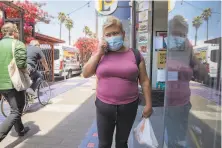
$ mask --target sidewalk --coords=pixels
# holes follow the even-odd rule
[[[31,128],[31,131],[24,137],[19,139],[14,136],[16,131],[12,131],[0,145],[1,148],[47,148],[98,148],[98,136],[96,127],[94,98],[95,88],[95,78],[86,79],[77,77],[52,86],[53,96],[52,103],[43,108],[39,108],[38,106],[31,107],[29,112],[23,116],[23,122]],[[191,97],[191,102],[193,106],[190,112],[189,125],[195,125],[200,127],[203,131],[211,131],[210,137],[212,137],[215,130],[215,122],[217,122],[217,116],[215,116],[218,111],[218,108],[215,103],[209,103],[208,99],[204,98],[193,93]],[[150,119],[156,136],[159,143],[159,148],[163,147],[164,135],[164,107],[154,107],[154,112]],[[145,146],[139,145],[135,138],[132,130],[129,139],[129,148],[145,148]],[[141,117],[143,106],[139,106],[136,119],[133,128],[134,129],[141,120]],[[211,139],[205,142],[205,144],[211,144]],[[115,140],[112,147],[113,148],[115,147]],[[218,133],[219,136],[222,133]],[[205,137],[207,135],[201,135]]]
[[[216,103],[217,105],[221,105],[221,97],[219,96],[220,92],[216,90],[214,89],[216,88],[211,88],[206,86],[203,84],[192,81],[191,80],[190,85],[191,92],[194,96],[194,94],[202,97],[210,101],[212,101]]]
[[[80,77],[74,77],[76,78],[69,79],[64,81],[58,82],[50,86],[52,92],[51,93],[51,97],[53,98],[62,93],[64,93],[69,90],[73,88],[77,87],[84,84],[84,83],[88,82],[88,79],[84,79]],[[37,111],[39,109],[42,107],[39,103],[38,100],[35,100],[35,103],[30,106],[30,107],[33,111],[35,107]],[[7,115],[10,111],[10,108],[8,104],[6,103],[7,104],[3,107],[5,107],[7,111]],[[5,118],[1,113],[0,116],[0,125]],[[29,111],[29,108],[28,109]]]
[[[61,83],[54,87],[57,89],[53,91],[53,95],[58,95],[52,99],[52,104],[47,105],[46,107],[42,108],[35,112],[28,113],[23,116],[23,120],[24,124],[30,127],[31,129],[26,136],[19,139],[15,137],[15,132],[13,131],[0,143],[0,147],[13,148],[13,147],[18,148],[77,148],[81,142],[95,118],[94,105],[94,101],[93,97],[95,84],[95,79],[92,78],[87,80],[82,78],[77,77],[69,80],[62,84]]]

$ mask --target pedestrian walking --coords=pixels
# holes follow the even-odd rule
[[[21,119],[22,112],[25,104],[25,95],[24,91],[18,91],[14,88],[10,78],[8,70],[8,66],[12,60],[13,58],[12,47],[12,43],[15,41],[14,57],[16,62],[17,67],[21,70],[21,71],[26,69],[27,65],[26,61],[27,59],[26,50],[25,46],[21,41],[17,40],[19,33],[18,35],[18,30],[15,24],[10,23],[6,23],[2,26],[1,31],[4,37],[3,38],[0,42],[0,68],[1,66],[0,75],[0,93],[5,97],[9,104],[11,108],[11,112],[10,114],[3,122],[0,126],[0,141],[2,141],[7,135],[13,126],[14,126],[15,130],[18,134],[18,136],[23,136],[29,131],[29,127],[24,127],[24,126]]]
[[[114,130],[116,127],[116,148],[128,148],[128,138],[137,113],[138,105],[139,102],[138,79],[142,87],[146,102],[143,113],[143,118],[148,118],[152,113],[152,107],[151,94],[150,81],[147,75],[146,70],[145,62],[141,54],[135,49],[131,49],[125,46],[124,45],[125,32],[123,28],[122,24],[118,18],[112,16],[108,16],[103,26],[103,38],[100,43],[98,51],[85,65],[83,69],[83,76],[87,78],[93,76],[95,73],[97,77],[97,89],[96,93],[97,97],[95,103],[96,107],[97,121],[98,134],[99,142],[99,148],[111,148],[113,137]]]

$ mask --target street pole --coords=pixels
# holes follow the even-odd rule
[[[132,46],[131,46],[135,51],[136,49],[136,26],[135,28],[136,24],[136,6],[135,8],[136,2],[133,0],[131,0],[131,6],[132,18],[131,16],[132,21],[131,19],[132,23],[131,29],[132,31],[131,38],[131,42]]]
[[[98,39],[98,14],[96,9],[95,11],[96,23],[95,27],[97,28],[95,28],[96,32],[96,36]]]

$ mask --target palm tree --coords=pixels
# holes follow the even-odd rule
[[[85,36],[89,35],[90,31],[90,28],[87,26],[85,26],[83,30],[83,31],[85,34]]]
[[[69,45],[71,45],[71,37],[70,32],[71,34],[71,29],[73,28],[74,24],[73,25],[73,20],[68,17],[67,19],[66,17],[65,24],[65,25],[69,32]]]
[[[210,15],[211,17],[212,12],[211,8],[207,8],[203,11],[202,15],[201,15],[204,20],[205,22],[206,20],[207,26],[207,41],[208,39],[208,25],[209,21],[208,23],[209,19]]]
[[[195,45],[196,47],[197,39],[197,32],[199,28],[202,23],[202,18],[199,16],[198,16],[194,18],[192,22],[192,23],[196,30],[195,37]]]
[[[61,40],[62,29],[62,25],[65,21],[66,20],[66,16],[65,13],[61,12],[60,11],[58,15],[58,19],[60,22],[60,38]]]

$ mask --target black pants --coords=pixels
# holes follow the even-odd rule
[[[96,103],[97,123],[98,132],[99,144],[99,148],[111,148],[113,137],[113,133],[116,126],[116,138],[115,136],[116,142],[116,148],[128,148],[128,138],[133,124],[137,113],[138,105],[138,99],[132,103],[131,103],[124,105],[112,105],[104,103],[97,98],[95,105]]]
[[[165,126],[167,131],[168,137],[168,147],[171,148],[176,148],[181,147],[183,146],[179,146],[179,142],[182,141],[186,142],[188,145],[187,141],[188,123],[189,112],[191,108],[191,103],[189,103],[183,106],[168,106],[166,107],[165,118]]]
[[[10,114],[4,121],[0,126],[0,141],[2,141],[7,135],[11,129],[13,125],[14,125],[16,132],[19,133],[24,129],[23,122],[22,124],[21,117],[22,113],[25,103],[25,95],[24,91],[21,91],[19,92],[14,89],[10,90],[6,90],[2,91],[1,89],[0,93],[5,97],[9,104],[11,108],[11,112]]]
[[[42,75],[35,69],[30,65],[28,63],[28,69],[30,73],[30,77],[33,82],[30,88],[31,88],[35,91],[39,84],[41,79],[42,79]]]

